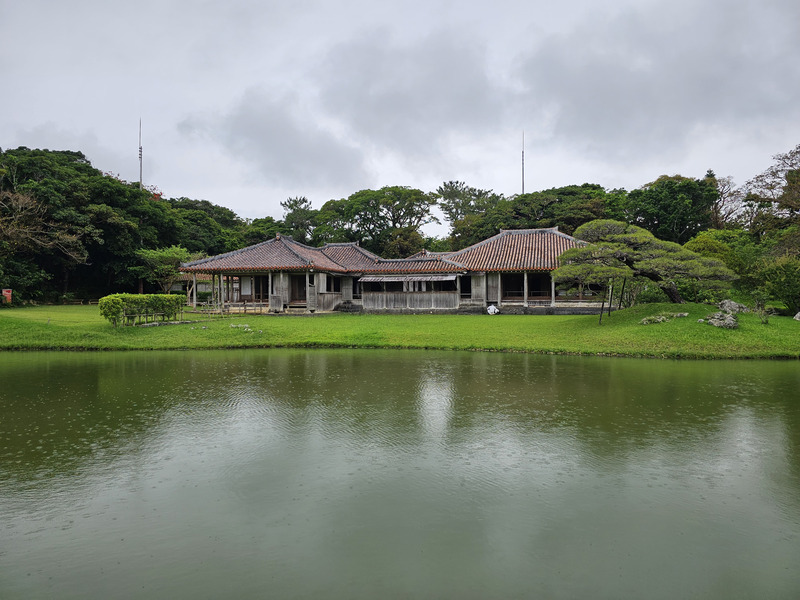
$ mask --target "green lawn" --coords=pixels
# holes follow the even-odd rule
[[[282,347],[420,348],[683,358],[800,358],[800,323],[788,317],[772,317],[766,326],[754,315],[740,315],[740,327],[736,330],[723,330],[696,322],[716,309],[704,305],[691,304],[678,307],[671,305],[645,305],[604,316],[602,326],[596,316],[438,315],[353,315],[277,316],[273,315],[214,318],[181,325],[114,328],[100,316],[96,306],[48,306],[0,310],[0,350],[70,350],[188,349]],[[690,316],[659,324],[640,325],[643,316],[676,311],[689,312]]]

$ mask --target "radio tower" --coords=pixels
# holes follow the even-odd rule
[[[523,129],[522,136],[522,151],[521,156],[522,162],[521,166],[522,170],[521,177],[522,175],[522,194],[526,193],[525,192],[525,150],[524,133]]]
[[[142,140],[142,122],[140,117],[139,128],[139,189],[142,190],[143,188],[143,181],[142,177],[143,169],[143,163]]]

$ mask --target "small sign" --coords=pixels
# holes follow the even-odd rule
[[[12,301],[12,289],[2,289],[2,293],[3,301],[7,303],[11,303]]]

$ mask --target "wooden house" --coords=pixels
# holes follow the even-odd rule
[[[252,305],[268,307],[270,311],[320,312],[345,309],[364,310],[370,312],[395,311],[483,311],[490,305],[513,309],[586,305],[586,298],[569,298],[557,292],[550,273],[558,266],[558,258],[564,251],[585,243],[553,229],[506,230],[484,241],[455,252],[433,253],[424,251],[406,259],[384,259],[352,243],[335,243],[316,248],[299,243],[287,236],[279,235],[273,239],[235,251],[187,263],[181,268],[186,273],[211,275],[215,305]],[[189,300],[196,305],[196,297]]]

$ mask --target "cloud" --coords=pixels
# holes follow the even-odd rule
[[[800,137],[800,35],[800,4],[794,0],[610,0],[574,0],[568,4],[531,0],[499,0],[490,4],[466,0],[359,0],[286,2],[149,0],[113,7],[99,0],[64,3],[30,0],[4,6],[0,27],[0,70],[8,83],[0,116],[0,144],[81,150],[98,168],[138,179],[137,128],[140,117],[144,125],[145,183],[158,185],[170,196],[188,195],[235,207],[244,215],[280,214],[279,200],[305,194],[317,205],[370,186],[407,185],[428,190],[451,178],[507,194],[520,191],[520,134],[525,130],[528,190],[586,181],[632,189],[666,172],[700,176],[709,168],[743,182],[768,166],[771,155],[793,148]]]
[[[356,185],[369,178],[362,153],[357,146],[327,128],[324,123],[306,110],[299,95],[290,93],[279,98],[255,87],[247,90],[233,107],[219,116],[192,116],[185,119],[177,126],[183,136],[207,138],[219,144],[235,157],[247,164],[266,183],[284,185],[300,182],[312,187],[322,184],[331,185]]]
[[[449,30],[438,30],[421,39],[413,37],[402,39],[383,29],[331,47],[326,57],[311,73],[318,90],[320,108],[331,115],[360,143],[383,152],[414,157],[422,163],[440,155],[450,135],[467,133],[478,138],[497,128],[504,112],[505,92],[492,79],[487,69],[486,54],[483,42]]]
[[[607,17],[595,12],[570,31],[549,37],[521,61],[518,75],[525,88],[520,100],[534,111],[551,111],[551,136],[584,147],[589,155],[606,156],[616,160],[683,152],[697,130],[722,125],[732,128],[746,127],[765,118],[789,118],[797,113],[796,103],[800,82],[800,64],[796,60],[800,50],[796,32],[764,25],[800,16],[795,4],[784,2],[761,3],[729,2],[722,11],[717,3],[652,3],[626,9]]]

